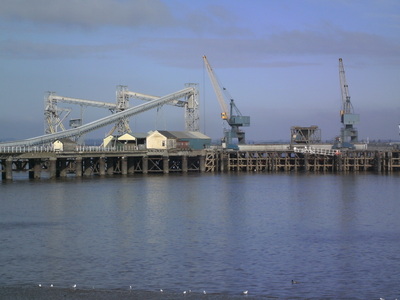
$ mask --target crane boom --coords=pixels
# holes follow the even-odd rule
[[[228,120],[230,116],[229,117],[229,112],[228,107],[224,99],[220,86],[212,68],[208,61],[206,56],[204,54],[203,59],[206,67],[215,92],[217,96],[217,99],[220,105],[222,113],[221,114],[221,118],[225,120]]]
[[[342,99],[342,113],[344,114],[348,114],[353,113],[353,108],[350,100],[350,96],[348,88],[348,84],[347,84],[345,76],[345,72],[342,58],[339,58],[339,73],[341,89]]]

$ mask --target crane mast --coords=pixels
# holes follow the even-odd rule
[[[342,103],[342,107],[340,113],[342,126],[340,138],[334,146],[336,148],[355,148],[354,143],[358,142],[358,130],[353,126],[359,122],[359,115],[354,113],[352,104],[350,100],[350,96],[347,82],[346,81],[345,72],[342,58],[339,58],[339,74],[341,90]]]
[[[345,72],[343,63],[342,58],[339,58],[339,73],[341,89],[342,99],[342,109],[341,114],[349,114],[353,113],[353,108],[351,103],[350,98],[348,87],[345,76]]]
[[[227,105],[224,99],[224,97],[219,83],[210,64],[209,63],[206,56],[202,56],[209,75],[211,82],[221,108],[221,117],[224,121],[229,119],[229,114]]]
[[[225,88],[221,88],[212,68],[209,63],[206,56],[203,56],[203,59],[208,72],[209,77],[221,108],[221,118],[227,122],[230,127],[230,130],[225,130],[224,132],[223,145],[228,148],[237,149],[238,147],[232,141],[237,138],[238,144],[245,144],[245,132],[240,129],[241,126],[250,126],[250,116],[243,116],[235,104],[234,100],[230,97],[230,108],[229,110],[222,91],[226,91]]]

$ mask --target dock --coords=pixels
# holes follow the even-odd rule
[[[400,171],[400,150],[387,150],[383,151],[361,150],[346,151],[327,154],[323,153],[301,152],[293,149],[279,150],[257,150],[249,151],[218,149],[188,150],[131,150],[127,149],[118,151],[96,147],[80,147],[73,151],[56,152],[44,147],[1,149],[0,154],[0,170],[2,180],[12,180],[15,172],[25,172],[29,178],[35,179],[73,176],[78,177],[162,173],[166,174],[175,172],[186,173],[190,172],[209,173],[242,172],[309,172],[334,173],[365,172],[388,173]]]

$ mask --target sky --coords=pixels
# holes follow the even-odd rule
[[[214,139],[219,139],[226,124],[220,118],[220,108],[202,59],[206,55],[221,85],[228,91],[242,114],[251,117],[251,126],[243,128],[247,140],[254,142],[290,140],[290,127],[317,125],[321,130],[322,140],[332,140],[339,135],[341,126],[339,113],[342,103],[339,76],[338,60],[342,57],[354,112],[360,115],[360,122],[357,126],[360,140],[399,140],[400,106],[400,1],[394,0],[120,0],[0,0],[0,140],[22,139],[44,135],[44,97],[49,90],[63,96],[115,103],[116,86],[125,85],[131,91],[158,96],[163,96],[182,89],[186,83],[198,83],[200,95],[200,130]],[[151,130],[185,130],[184,109],[165,105],[161,110],[153,110],[131,118],[130,123],[133,132],[147,132]],[[83,122],[86,123],[111,114],[106,109],[88,107],[83,110]],[[59,106],[72,109],[69,118],[78,118],[82,112],[80,106],[61,104]],[[102,128],[87,137],[104,138],[110,128]],[[139,100],[131,100],[130,107],[140,104]]]

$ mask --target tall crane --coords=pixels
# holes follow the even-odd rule
[[[223,92],[223,91],[227,94],[226,88],[222,88],[217,79],[211,66],[208,61],[206,56],[202,56],[206,67],[214,90],[218,101],[221,108],[221,116],[222,120],[225,120],[230,127],[230,130],[224,130],[224,134],[223,143],[227,148],[231,148],[235,149],[238,147],[233,143],[233,139],[237,139],[239,145],[241,144],[245,144],[245,132],[240,129],[240,127],[245,126],[245,127],[250,126],[250,116],[243,116],[235,104],[234,100],[229,96],[230,102],[229,101],[230,107],[229,111]]]
[[[340,139],[335,145],[336,148],[355,148],[354,143],[358,142],[358,130],[353,126],[359,122],[359,114],[354,114],[354,110],[350,100],[350,96],[345,76],[345,72],[342,58],[339,58],[339,73],[341,90],[342,102],[342,107],[340,111],[341,121],[342,125]]]

